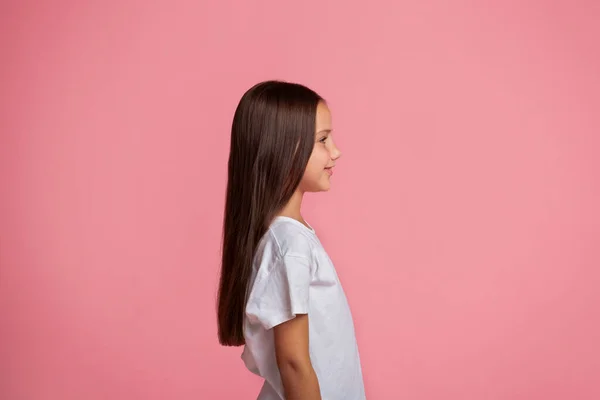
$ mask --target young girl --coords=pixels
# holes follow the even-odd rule
[[[236,109],[232,128],[224,225],[223,250],[218,302],[218,336],[221,344],[231,346],[245,345],[242,357],[248,370],[266,379],[257,400],[301,400],[365,400],[362,372],[351,313],[343,290],[333,265],[312,227],[301,216],[301,205],[304,192],[328,191],[334,167],[341,154],[333,142],[330,112],[324,100],[313,91],[301,85],[275,81],[259,83],[245,93]]]

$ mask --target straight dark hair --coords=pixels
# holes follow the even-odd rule
[[[218,294],[218,338],[222,345],[239,346],[244,344],[243,323],[248,287],[252,272],[252,265],[258,245],[272,221],[291,198],[300,183],[314,146],[317,105],[324,99],[308,87],[297,84],[278,81],[267,81],[255,85],[244,94],[235,112],[232,126],[223,232],[222,262]]]

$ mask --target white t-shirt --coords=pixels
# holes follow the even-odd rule
[[[318,378],[322,400],[365,400],[365,394],[359,355],[352,317],[346,298],[333,264],[316,235],[314,230],[291,218],[277,217],[261,240],[255,257],[244,319],[244,334],[246,343],[242,356],[247,369],[264,378],[265,382],[257,400],[284,400],[284,392],[275,355],[273,327],[294,318],[298,314],[308,314],[309,324],[309,349],[311,362]]]

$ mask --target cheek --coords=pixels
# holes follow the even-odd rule
[[[323,146],[321,144],[321,146],[314,150],[313,153],[313,158],[314,158],[313,162],[316,168],[322,169],[326,167],[330,159],[328,150]]]
[[[324,171],[324,167],[326,166],[326,159],[325,162],[321,152],[316,149],[312,154],[307,165],[304,176],[308,179],[313,179],[318,178],[320,173]]]

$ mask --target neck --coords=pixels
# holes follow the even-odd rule
[[[297,189],[288,202],[281,210],[278,215],[293,218],[303,223],[305,223],[301,215],[301,206],[303,198],[304,193]]]

